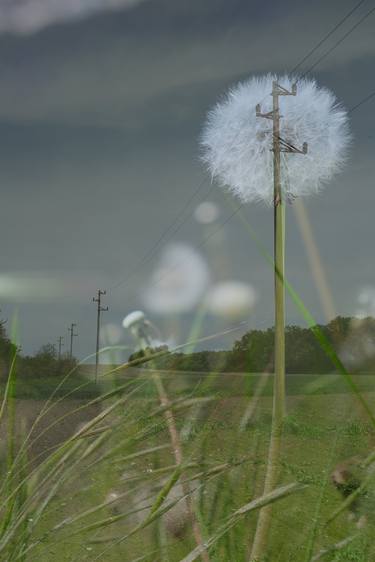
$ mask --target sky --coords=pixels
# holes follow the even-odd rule
[[[97,289],[108,289],[102,303],[110,308],[103,315],[103,324],[121,325],[123,317],[134,309],[145,308],[144,291],[150,283],[163,284],[155,271],[168,242],[191,245],[206,263],[211,284],[230,279],[251,284],[258,298],[245,326],[206,315],[201,335],[213,334],[237,325],[238,330],[204,344],[214,348],[227,347],[248,328],[270,326],[273,322],[273,285],[272,270],[238,215],[228,218],[239,203],[213,184],[201,162],[199,140],[206,114],[230,86],[247,77],[268,72],[282,73],[290,71],[357,3],[351,0],[308,1],[183,0],[59,0],[0,0],[0,242],[0,316],[10,324],[17,313],[19,342],[24,353],[33,353],[42,345],[64,336],[67,345],[69,323],[76,322],[79,336],[74,341],[76,355],[81,358],[95,351],[96,309],[92,299]],[[355,315],[362,289],[375,286],[375,263],[373,259],[374,159],[374,98],[350,115],[353,138],[348,164],[320,195],[303,200],[337,315]],[[345,107],[350,109],[374,90],[375,11],[314,68],[311,77],[332,90]],[[319,323],[326,319],[292,204],[287,210],[287,276]],[[199,305],[170,319],[150,309],[146,311],[151,321],[160,328],[161,338],[183,343],[190,331]],[[272,253],[272,210],[263,204],[247,204],[241,212],[266,249]],[[373,7],[370,0],[365,1],[300,69],[303,73]],[[221,214],[213,225],[198,224],[193,210],[205,200],[214,201]],[[288,300],[287,323],[304,324],[298,309]],[[123,332],[119,342],[132,343]],[[189,276],[189,266],[185,265],[184,275]]]

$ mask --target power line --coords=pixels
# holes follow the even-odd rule
[[[243,203],[237,207],[218,227],[218,228],[205,238],[195,249],[200,249],[225,226],[243,207],[244,205]],[[368,101],[373,97],[375,97],[375,91],[374,91],[349,110],[348,113],[351,113]],[[155,282],[150,285],[154,286],[158,284],[172,271],[176,269],[180,265],[178,263],[165,274],[158,278]],[[213,184],[211,184],[210,191],[212,188]],[[186,221],[188,217],[187,216]]]
[[[218,228],[205,238],[196,248],[197,249],[201,248],[225,226],[240,210],[244,206],[242,204],[232,212],[218,227]],[[375,96],[375,91],[374,91],[359,102],[348,111],[349,114],[353,112],[357,109]],[[155,286],[163,280],[169,272],[157,279],[151,286]],[[185,219],[183,223],[180,224],[177,230],[182,226],[191,215],[188,215]],[[179,264],[177,264],[171,269],[172,271],[177,268]],[[213,184],[211,184],[210,191],[211,191]]]
[[[132,272],[116,284],[109,289],[114,290],[126,283],[145,265],[154,257],[154,252],[166,238],[170,239],[186,222],[190,215],[187,216],[180,225],[177,224],[179,220],[185,213],[194,199],[198,194],[207,180],[205,176],[196,189],[172,222],[162,233],[156,241],[135,266]],[[176,224],[177,228],[171,232],[171,231]],[[171,236],[167,235],[171,233]]]
[[[351,108],[348,110],[348,114],[350,114],[367,102],[374,97],[375,97],[375,91],[374,91],[368,95],[355,105]]]
[[[360,0],[340,21],[325,35],[323,37],[295,66],[289,73],[292,74],[313,54],[338,30],[348,19],[366,0]],[[260,99],[260,103],[263,103],[268,96],[267,93],[261,101]],[[314,67],[323,59],[322,57],[314,66]],[[326,53],[323,57],[328,56],[329,53]],[[312,68],[303,75],[304,77]],[[355,25],[358,26],[359,22]],[[347,37],[345,37],[341,40],[343,40]],[[296,79],[296,84],[298,81]],[[335,48],[338,46],[337,44]],[[332,53],[333,47],[331,51]]]
[[[191,215],[185,217],[182,223],[178,224],[179,219],[184,215],[186,210],[189,206],[206,181],[206,178],[203,180],[173,221],[162,234],[140,261],[132,272],[124,279],[111,288],[116,289],[133,277],[136,272],[153,258],[155,250],[166,237],[171,238],[187,221]],[[361,0],[315,45],[290,72],[293,73],[335,33],[366,0]],[[329,49],[301,76],[303,77],[310,72],[323,60],[330,54],[357,28],[375,11],[375,6],[361,18]],[[375,96],[375,91],[349,110],[349,114]],[[233,213],[216,231],[209,236],[209,238],[215,234],[219,230],[230,220],[235,213]],[[198,247],[202,247],[208,240],[204,240]],[[175,229],[172,230],[175,225],[177,225]],[[212,184],[210,190],[212,189]]]
[[[328,40],[347,20],[366,0],[361,0],[358,4],[347,13],[328,33],[311,49],[295,67],[291,71],[291,75],[313,54],[318,50],[320,46]]]
[[[201,242],[195,249],[198,250],[205,246],[208,241],[212,238],[232,219],[240,210],[244,205],[244,203],[241,203],[222,223]],[[156,286],[167,276],[173,271],[178,268],[181,262],[177,262],[173,267],[169,268],[167,272],[163,275],[156,279],[154,283],[150,284],[150,287]]]
[[[302,78],[312,71],[317,65],[334,51],[345,39],[357,28],[375,11],[375,7],[374,7],[361,18],[327,51],[302,75]]]

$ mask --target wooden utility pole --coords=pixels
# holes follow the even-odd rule
[[[78,336],[78,334],[74,332],[74,331],[77,326],[77,324],[73,322],[68,330],[70,333],[70,351],[69,356],[71,360],[73,356],[73,338]]]
[[[274,377],[273,410],[271,436],[263,495],[269,494],[277,486],[279,469],[279,461],[281,450],[281,442],[283,419],[285,415],[285,219],[285,195],[282,188],[281,179],[281,152],[307,154],[307,143],[304,143],[302,149],[298,149],[287,140],[281,137],[279,100],[279,96],[296,96],[298,87],[294,83],[290,92],[274,81],[272,87],[273,110],[267,113],[261,113],[260,105],[256,105],[256,116],[272,120],[273,124],[273,140],[272,144],[273,158],[274,200],[274,280],[275,314]],[[265,554],[271,520],[272,505],[268,505],[260,510],[258,521],[251,554],[251,560],[262,559]]]
[[[60,362],[62,353],[62,348],[64,345],[63,340],[64,340],[63,336],[59,336],[58,343],[58,359]]]
[[[101,297],[106,295],[106,291],[98,289],[97,293],[97,297],[93,297],[93,302],[97,302],[97,320],[96,341],[96,345],[95,368],[95,382],[97,382],[98,372],[99,356],[100,334],[100,322],[101,312],[108,311],[108,307],[101,307]]]
[[[301,150],[292,145],[289,141],[281,137],[280,128],[279,96],[296,96],[298,87],[294,84],[290,92],[274,81],[272,90],[273,106],[272,111],[265,113],[261,113],[260,105],[256,105],[256,115],[273,121],[273,141],[272,145],[273,157],[274,199],[274,262],[275,278],[274,283],[275,305],[275,356],[274,411],[278,420],[282,419],[285,413],[285,286],[284,282],[285,272],[285,199],[281,184],[281,152],[307,154],[307,143],[304,143]]]

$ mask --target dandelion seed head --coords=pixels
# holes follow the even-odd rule
[[[208,201],[204,201],[196,207],[194,212],[194,216],[197,221],[202,224],[209,224],[215,222],[218,218],[220,214],[219,208],[214,202]]]
[[[291,90],[295,77],[268,75],[260,77],[254,77],[233,87],[227,94],[209,113],[201,136],[202,158],[212,176],[221,186],[226,188],[245,202],[256,201],[273,202],[273,166],[272,137],[272,120],[256,117],[256,105],[260,103],[262,114],[272,110],[272,82],[275,80],[286,89]],[[319,192],[326,183],[340,170],[347,157],[350,140],[347,113],[329,90],[318,86],[315,80],[298,79],[297,96],[280,96],[280,136],[297,148],[301,149],[304,142],[308,143],[308,154],[286,154],[282,161],[282,190],[293,197],[302,196]]]
[[[143,312],[139,310],[137,310],[128,314],[123,320],[122,324],[125,329],[131,329],[131,328],[144,322],[145,320],[145,316]]]
[[[357,301],[359,305],[355,313],[355,315],[358,319],[362,319],[370,316],[375,317],[375,287],[371,286],[365,286],[358,292]]]
[[[2,301],[15,302],[41,302],[51,300],[64,294],[65,287],[63,282],[57,279],[49,278],[42,272],[27,272],[15,274],[0,274],[0,297]]]
[[[106,503],[109,503],[114,502],[119,499],[119,495],[116,491],[112,491],[108,493],[105,499]]]
[[[213,286],[208,293],[206,299],[206,303],[208,310],[213,314],[225,318],[237,319],[248,315],[255,303],[256,299],[256,295],[255,291],[251,285],[237,281],[226,281]]]
[[[197,305],[209,282],[209,270],[204,258],[191,246],[181,243],[176,243],[167,245],[161,256],[159,264],[152,273],[149,284],[145,289],[142,296],[145,307],[152,312],[159,314],[181,313],[188,312]]]

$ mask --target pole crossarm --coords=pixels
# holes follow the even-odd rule
[[[98,303],[98,307],[100,311],[107,311],[109,310],[108,306],[104,307],[101,306],[101,296],[106,295],[106,290],[100,290],[99,288],[98,292],[98,296],[97,297],[93,297],[93,302],[97,302]]]
[[[302,146],[302,150],[296,147],[288,141],[279,136],[278,139],[281,145],[280,148],[280,152],[294,153],[303,154],[307,154],[308,150],[308,145],[305,141]],[[273,151],[273,147],[271,150]]]
[[[279,96],[284,95],[284,96],[289,95],[296,96],[297,92],[297,85],[296,83],[292,84],[292,87],[291,91],[288,90],[276,82],[273,82],[273,92],[271,95],[275,94]]]
[[[283,139],[280,135],[280,120],[282,117],[280,113],[278,100],[279,96],[297,96],[297,87],[296,83],[293,84],[291,90],[288,90],[275,81],[273,83],[272,95],[274,101],[272,110],[264,113],[262,113],[260,104],[256,104],[256,116],[262,118],[272,120],[273,124],[273,144],[271,150],[275,155],[280,155],[280,153],[307,154],[308,150],[308,146],[306,142],[303,143],[302,148],[299,148],[293,145],[289,140]],[[281,182],[279,178],[275,185],[275,189],[274,202],[276,206],[281,202]],[[277,156],[273,166],[276,168],[276,175],[280,177],[280,167],[279,156]]]

